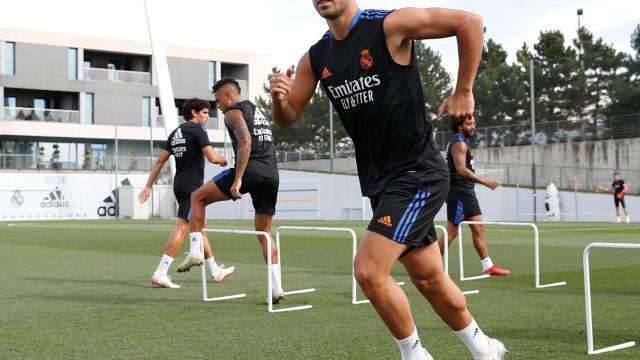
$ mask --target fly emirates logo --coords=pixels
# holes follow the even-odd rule
[[[328,86],[327,88],[334,99],[339,99],[344,110],[352,109],[362,104],[374,102],[373,89],[381,85],[381,81],[378,74],[376,74],[371,76],[361,77],[359,79],[351,81],[345,80],[343,85],[333,86]]]

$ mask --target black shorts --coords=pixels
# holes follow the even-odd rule
[[[198,189],[197,188],[183,189],[176,189],[174,186],[174,195],[178,204],[178,212],[177,217],[189,222],[189,218],[191,206],[191,193]]]
[[[276,206],[279,184],[279,179],[275,179],[252,174],[244,173],[242,180],[242,185],[240,189],[241,194],[250,193],[254,209],[256,214],[263,214],[274,215],[276,211]],[[223,171],[211,179],[226,196],[235,201],[231,194],[230,189],[235,179],[235,169],[231,168]]]
[[[472,191],[468,192],[452,192],[447,199],[447,221],[456,225],[460,224],[464,220],[475,216],[482,215],[479,203],[474,192]]]
[[[626,203],[625,205],[624,195],[622,198],[618,198],[615,194],[614,196],[614,200],[615,208],[618,208],[621,203],[623,209],[626,209]]]
[[[368,226],[368,230],[378,233],[396,242],[414,247],[426,246],[438,240],[433,222],[436,215],[442,206],[447,196],[449,185],[449,178],[441,174],[424,171],[408,171],[390,182],[384,191],[370,197],[371,204],[374,214]]]

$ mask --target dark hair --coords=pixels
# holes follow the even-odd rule
[[[460,131],[458,127],[463,125],[465,120],[465,117],[454,118],[452,117],[448,117],[449,121],[450,129],[452,132],[457,133]]]
[[[614,177],[615,175],[619,175],[619,172],[618,171],[614,171],[613,173]]]
[[[198,113],[204,109],[210,109],[211,105],[208,101],[198,98],[192,98],[185,101],[182,108],[182,114],[184,119],[188,121],[193,118],[191,111],[194,110]]]
[[[241,93],[241,89],[237,80],[233,78],[229,77],[224,77],[215,83],[215,84],[212,88],[213,93],[217,92],[219,89],[228,84],[233,84],[239,95]]]

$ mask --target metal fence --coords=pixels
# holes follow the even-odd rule
[[[547,122],[536,121],[535,144],[541,145],[546,144],[593,140],[603,140],[640,137],[640,113],[634,114],[619,115],[611,116],[604,121],[584,120],[571,120]],[[531,145],[531,126],[529,122],[517,124],[477,128],[475,137],[469,141],[471,147],[474,148]],[[435,133],[435,142],[440,149],[445,149],[450,133],[447,128]]]

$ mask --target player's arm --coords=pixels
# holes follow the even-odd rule
[[[402,8],[391,13],[384,19],[384,27],[387,44],[391,55],[395,61],[401,64],[409,64],[411,57],[412,40],[433,39],[455,36],[457,40],[459,61],[459,65],[456,88],[453,95],[445,100],[438,110],[438,116],[442,116],[446,107],[450,117],[469,117],[473,115],[474,103],[472,88],[483,49],[483,21],[480,16],[466,11],[440,8]]]
[[[605,192],[609,191],[609,188],[605,186],[599,186],[596,188],[596,192]]]
[[[144,189],[140,193],[138,197],[139,202],[143,203],[147,201],[150,195],[151,189],[155,181],[157,176],[170,156],[172,156],[170,152],[166,150],[162,150],[155,165],[154,166],[149,176],[146,184]]]
[[[231,194],[237,199],[241,198],[240,190],[243,175],[249,160],[252,139],[241,110],[237,109],[231,109],[225,113],[225,123],[233,133],[237,140],[237,148],[235,174],[235,179],[230,189]]]
[[[467,144],[463,142],[458,142],[453,145],[451,151],[452,157],[457,174],[469,181],[481,184],[493,190],[498,187],[499,184],[494,180],[480,177],[466,167],[466,160]]]
[[[227,161],[223,156],[219,154],[214,151],[212,145],[208,145],[204,147],[203,146],[202,151],[203,153],[210,163],[218,164],[223,167],[227,166]]]
[[[295,79],[292,80],[293,70],[288,68],[286,73],[274,73],[270,80],[270,92],[272,99],[272,119],[279,127],[284,128],[290,127],[299,119],[312,96],[316,88],[318,80],[312,70],[308,52],[303,55],[298,64]]]

